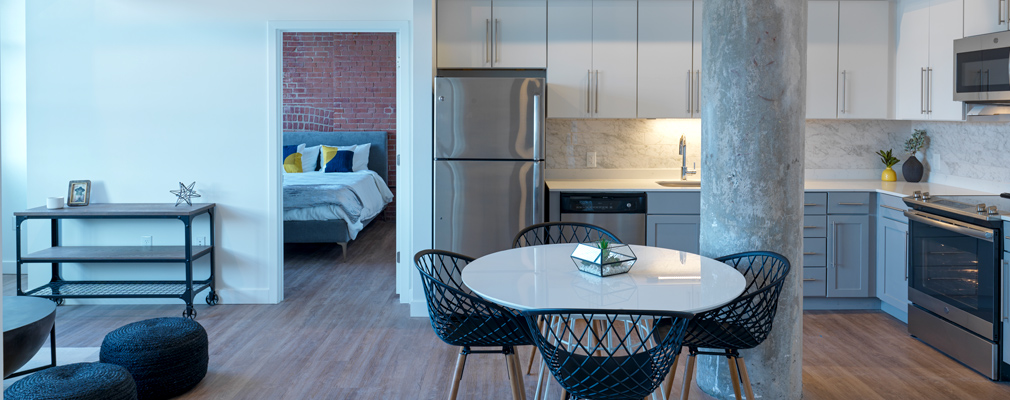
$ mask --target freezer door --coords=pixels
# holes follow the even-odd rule
[[[478,257],[511,247],[511,241],[521,228],[543,221],[543,162],[505,161],[435,161],[434,198],[434,248],[452,251],[474,257]]]
[[[485,77],[437,77],[435,84],[435,159],[504,159],[543,160],[544,79],[538,78]]]

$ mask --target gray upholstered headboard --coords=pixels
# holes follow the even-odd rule
[[[371,143],[369,154],[368,168],[378,173],[388,185],[388,169],[387,132],[383,131],[357,132],[283,132],[283,145],[295,145],[304,143],[308,146],[322,145],[335,146],[344,146]]]

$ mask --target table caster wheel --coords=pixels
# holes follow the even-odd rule
[[[66,299],[60,298],[57,299],[51,299],[57,304],[55,305],[60,306],[64,305]]]
[[[195,309],[187,308],[183,313],[183,318],[195,319],[197,315],[197,313]]]
[[[206,296],[206,303],[211,306],[215,305],[219,302],[220,298],[216,292],[212,292]]]

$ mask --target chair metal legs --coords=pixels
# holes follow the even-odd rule
[[[454,376],[452,381],[449,395],[448,400],[455,400],[456,398],[465,363],[467,356],[465,349],[461,348],[460,352],[457,359]]]

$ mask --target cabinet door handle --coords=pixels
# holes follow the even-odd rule
[[[700,70],[695,70],[696,83],[694,86],[696,97],[694,102],[695,112],[700,114]]]
[[[820,228],[819,226],[803,226],[804,229],[811,229]]]
[[[687,97],[688,101],[688,105],[687,112],[689,116],[692,112],[693,108],[694,92],[693,86],[694,88],[693,71],[689,69],[687,73],[688,80]]]
[[[998,24],[1004,24],[1006,21],[1003,11],[1003,1],[1005,0],[998,0]]]
[[[816,281],[819,279],[808,278],[804,278],[803,281],[805,282],[812,281]]]
[[[805,203],[804,206],[817,206],[820,204],[814,203]]]
[[[1006,288],[1006,282],[1010,277],[1010,261],[1006,260],[1003,260],[1003,275],[1004,279],[1001,280],[1001,292],[1004,298],[1010,299],[1010,296],[1007,295]],[[1007,321],[1009,317],[1008,316],[1008,309],[1010,309],[1010,301],[1005,302],[1001,315],[1002,315],[1002,321]]]
[[[896,211],[903,212],[906,210],[890,206],[885,205],[881,205],[881,207],[888,209],[889,209]]]
[[[820,253],[812,252],[805,252],[802,254],[807,255],[815,255]]]
[[[921,109],[920,114],[925,114],[926,110],[925,103],[925,78],[926,68],[921,68],[920,77],[920,107]]]
[[[596,78],[595,83],[595,108],[594,113],[598,114],[599,112],[599,87],[600,83],[599,72],[597,69],[595,72],[596,76],[594,77]]]
[[[926,102],[926,113],[931,115],[932,109],[931,111],[932,95],[932,68],[927,68],[927,82],[926,93],[927,97]]]
[[[490,19],[486,19],[485,40],[485,63],[490,63],[491,42],[490,39]]]
[[[500,62],[501,38],[500,19],[495,19],[495,32],[494,36],[495,40],[495,58],[494,62],[496,63]]]
[[[853,206],[861,206],[866,204],[864,203],[858,202],[860,203],[854,202],[839,202],[838,205]]]
[[[905,252],[905,282],[908,282],[908,264],[912,262],[912,259],[908,257],[908,252]],[[907,249],[909,244],[908,241],[908,230],[906,230],[905,233],[905,248]]]
[[[589,114],[591,109],[590,107],[591,95],[592,73],[592,70],[587,70],[587,93],[586,102],[587,106],[586,109],[586,113]]]
[[[847,87],[847,70],[842,70],[841,74],[843,79],[842,88],[842,96],[841,113],[844,114],[846,113],[846,103],[847,95],[846,91]]]

